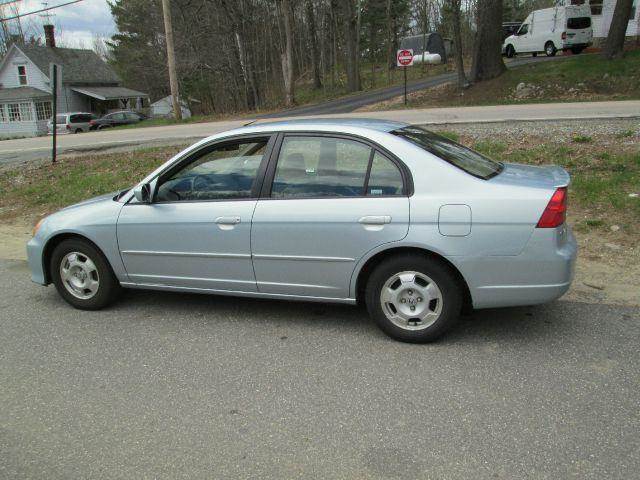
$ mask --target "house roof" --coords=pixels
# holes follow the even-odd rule
[[[45,75],[49,76],[49,63],[56,63],[62,66],[62,82],[66,84],[119,83],[121,80],[114,70],[95,53],[91,50],[64,48],[52,48],[44,46],[28,45],[18,47]]]
[[[42,98],[46,98],[52,95],[48,92],[31,87],[25,86],[21,87],[11,88],[6,88],[0,89],[0,102],[4,102],[20,100],[24,100]]]
[[[148,94],[127,88],[118,86],[110,87],[93,87],[72,87],[71,90],[101,100],[109,100],[131,98],[144,98],[148,97]]]

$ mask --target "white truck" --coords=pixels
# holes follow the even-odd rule
[[[531,12],[516,33],[506,38],[503,44],[503,52],[510,58],[522,53],[530,53],[534,56],[543,51],[548,56],[554,56],[559,49],[563,51],[570,50],[573,54],[578,54],[592,43],[593,34],[590,8],[589,4],[561,6],[538,10]]]

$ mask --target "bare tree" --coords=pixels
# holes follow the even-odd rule
[[[358,29],[359,17],[359,0],[341,0],[339,4],[343,22],[345,55],[345,63],[347,78],[347,91],[354,92],[361,89],[361,82],[360,80],[358,43],[359,35]]]
[[[461,89],[467,88],[468,84],[464,69],[462,41],[461,29],[460,14],[461,0],[450,0],[451,2],[452,25],[454,41],[455,57],[456,66],[458,81],[458,87]]]
[[[291,6],[290,0],[281,0],[282,13],[285,30],[285,49],[281,56],[282,70],[284,79],[285,93],[285,106],[291,106],[295,103],[294,90],[293,52],[293,12]]]
[[[502,0],[478,0],[477,13],[477,32],[475,40],[471,71],[471,80],[475,82],[491,79],[501,75],[506,69],[501,55],[502,35]]]
[[[624,45],[626,32],[632,9],[633,4],[633,0],[617,0],[612,20],[610,26],[608,35],[603,50],[603,56],[608,59],[621,58],[624,53]]]
[[[306,14],[309,31],[311,60],[313,75],[313,85],[315,89],[321,88],[322,84],[320,70],[320,61],[318,49],[318,38],[316,30],[316,24],[313,0],[306,0]]]

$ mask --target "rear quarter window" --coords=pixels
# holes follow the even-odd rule
[[[473,176],[483,179],[488,179],[500,173],[503,169],[503,165],[475,151],[457,143],[447,138],[422,128],[414,126],[410,126],[391,132],[395,135],[400,137]]]

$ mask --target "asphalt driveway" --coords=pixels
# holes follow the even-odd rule
[[[137,478],[355,478],[359,479],[478,478],[637,478],[640,470],[640,313],[634,308],[560,301],[546,306],[478,312],[465,320],[439,344],[407,345],[387,339],[369,321],[363,311],[353,307],[160,293],[131,292],[112,309],[92,313],[76,311],[63,304],[52,289],[30,284],[24,262],[0,261],[0,478]]]

